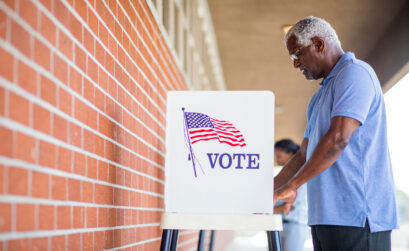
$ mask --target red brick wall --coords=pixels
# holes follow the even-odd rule
[[[81,0],[1,0],[0,6],[0,250],[101,250],[105,249],[140,250],[159,250],[161,231],[159,227],[160,216],[163,211],[166,91],[171,90],[182,90],[188,88],[180,73],[144,0],[91,0],[87,1]],[[194,250],[197,243],[198,231],[181,232],[179,240],[180,250]]]

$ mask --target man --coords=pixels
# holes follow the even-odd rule
[[[379,81],[373,69],[363,61],[356,59],[353,53],[344,53],[335,31],[325,20],[314,17],[307,17],[292,27],[286,35],[285,42],[295,68],[299,68],[308,80],[322,79],[321,86],[311,99],[307,113],[308,122],[301,148],[287,164],[275,179],[274,201],[281,200],[285,201],[285,212],[288,213],[297,195],[296,189],[308,181],[308,221],[313,236],[314,250],[391,250],[391,230],[397,228],[397,212],[392,171],[387,143],[385,107]]]

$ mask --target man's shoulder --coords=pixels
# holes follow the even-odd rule
[[[356,74],[364,76],[368,76],[368,75],[372,77],[375,76],[376,78],[376,74],[373,68],[366,62],[360,59],[353,57],[351,57],[344,63],[340,70],[339,70],[337,75],[342,74],[354,74],[356,77],[355,73]]]
[[[357,81],[376,82],[379,80],[378,79],[375,72],[371,66],[367,63],[361,60],[354,58],[347,61],[343,66],[337,73],[336,75],[335,82],[342,82],[346,81],[350,82],[350,81],[354,82]]]

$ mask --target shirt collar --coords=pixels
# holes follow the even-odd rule
[[[327,84],[332,77],[333,77],[342,69],[346,62],[352,59],[355,59],[355,57],[354,53],[350,52],[345,52],[347,53],[344,53],[333,68],[327,77],[323,79],[321,83],[319,83],[323,86]]]

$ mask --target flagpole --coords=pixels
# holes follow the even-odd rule
[[[186,116],[185,109],[183,106],[182,109],[184,115],[185,125],[185,129],[188,139],[189,146],[190,150],[191,158],[193,166],[195,176],[197,179],[197,176],[195,166],[194,158],[191,144],[190,137],[188,129],[187,119]]]

